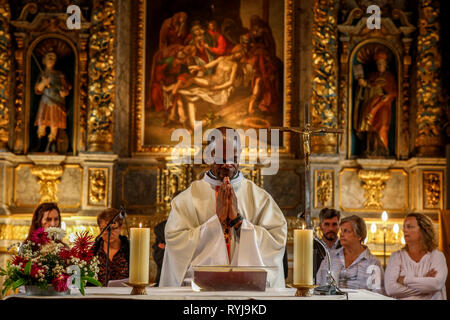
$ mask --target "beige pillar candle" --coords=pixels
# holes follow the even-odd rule
[[[135,284],[147,284],[149,281],[149,264],[150,242],[150,228],[141,228],[141,223],[139,228],[130,228],[130,260],[129,279],[130,283]]]
[[[313,230],[308,230],[294,229],[294,246],[293,250],[294,254],[293,281],[294,284],[301,285],[313,285]]]

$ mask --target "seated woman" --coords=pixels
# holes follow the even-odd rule
[[[379,260],[371,254],[369,249],[363,243],[367,234],[366,224],[361,217],[354,215],[342,219],[340,223],[340,242],[342,247],[331,253],[331,272],[338,284],[340,288],[366,289],[384,294],[383,283],[383,269]],[[327,285],[327,262],[325,258],[321,264],[316,276],[317,284],[322,285]]]
[[[404,248],[393,253],[390,258],[386,269],[385,286],[387,295],[400,299],[421,299],[442,300],[446,300],[446,293],[445,284],[448,272],[446,261],[444,254],[437,250],[436,237],[431,219],[422,214],[412,213],[405,218],[403,227],[405,242],[406,244]]]
[[[51,227],[61,227],[61,219],[60,210],[56,203],[42,203],[34,210],[31,223],[29,230],[28,236],[26,240],[31,240],[31,235],[36,229],[41,228],[45,229]]]
[[[130,247],[128,237],[120,235],[123,221],[119,216],[115,223],[111,225],[110,245],[109,250],[108,275],[108,281],[124,279],[128,278],[129,274],[129,255]],[[95,244],[93,248],[93,253],[99,258],[99,266],[98,279],[104,287],[106,285],[106,281],[105,277],[106,273],[106,258],[108,234],[106,230]],[[108,208],[98,214],[97,221],[100,231],[104,229],[108,223],[118,212],[118,210],[113,208]]]

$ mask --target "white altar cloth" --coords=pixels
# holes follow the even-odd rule
[[[16,298],[37,299],[119,299],[148,300],[346,300],[345,295],[327,296],[322,296],[316,295],[309,297],[295,297],[296,288],[267,288],[265,292],[251,291],[217,291],[213,292],[209,291],[193,291],[191,287],[181,287],[173,288],[165,287],[161,288],[155,287],[147,287],[147,295],[130,295],[131,287],[88,287],[85,291],[86,295],[82,296],[78,290],[73,290],[71,295],[65,296],[27,296],[23,294],[17,294],[6,297],[6,299],[14,297]],[[341,289],[348,293],[348,300],[394,300],[392,298],[366,290]]]

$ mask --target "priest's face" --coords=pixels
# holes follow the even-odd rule
[[[223,146],[223,150],[222,155],[223,153],[222,161],[215,160],[211,166],[211,170],[214,175],[222,181],[225,177],[229,177],[230,180],[235,176],[239,169],[239,157],[238,152],[236,146],[234,149],[233,155],[227,157],[226,150],[226,144],[224,140]],[[213,151],[213,157],[215,155]]]
[[[339,227],[339,222],[337,217],[333,217],[329,219],[324,219],[320,224],[320,228],[322,232],[324,238],[329,241],[335,241],[337,238]]]

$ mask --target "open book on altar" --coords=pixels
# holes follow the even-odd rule
[[[219,265],[217,266],[193,266],[194,278],[192,282],[192,286],[194,290],[209,291],[265,291],[267,279],[267,269],[274,267],[258,266],[233,266]]]

